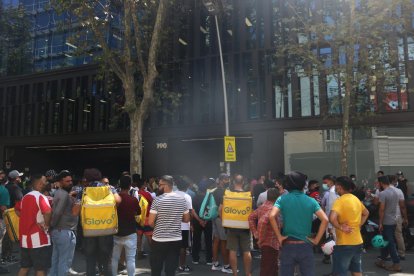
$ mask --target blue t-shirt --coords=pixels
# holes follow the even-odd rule
[[[7,189],[4,185],[0,185],[0,206],[10,206],[10,197],[9,193]]]
[[[300,240],[308,242],[307,237],[310,236],[311,232],[313,218],[313,214],[318,211],[320,207],[316,200],[306,195],[301,191],[294,190],[290,192],[290,193],[278,198],[274,206],[280,209],[281,214],[283,221],[283,231],[282,235],[287,236],[291,238]]]

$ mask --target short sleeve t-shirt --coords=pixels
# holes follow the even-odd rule
[[[23,197],[22,201],[16,204],[16,210],[20,211],[19,228],[19,232],[20,244],[22,248],[38,248],[52,245],[51,244],[50,235],[38,225],[44,223],[43,214],[51,212],[51,207],[47,198],[38,191],[32,191]]]
[[[316,200],[307,196],[301,191],[297,191],[295,190],[281,197],[279,197],[274,206],[280,209],[282,220],[283,218],[283,235],[291,238],[308,242],[307,237],[310,236],[311,232],[313,217],[314,213],[320,209],[320,206]]]
[[[153,233],[153,240],[158,242],[162,242],[177,241],[182,240],[181,225],[183,215],[189,213],[186,200],[181,196],[174,192],[166,193],[156,198],[153,202],[150,213],[156,215],[155,225]]]
[[[118,220],[118,231],[117,236],[125,236],[130,235],[136,232],[136,227],[135,216],[138,214],[139,206],[138,200],[134,197],[123,193],[119,193],[122,200],[121,203],[117,206]]]
[[[192,199],[191,196],[186,193],[182,191],[177,191],[176,193],[181,196],[186,200],[187,206],[188,209],[191,210],[193,209],[192,203]],[[190,222],[186,223],[182,222],[181,225],[181,230],[190,230]]]
[[[403,201],[405,200],[404,195],[402,191],[402,190],[399,189],[394,186],[390,186],[390,188],[394,190],[398,195],[399,199],[399,201]],[[401,212],[399,202],[397,205],[397,209],[396,213],[397,217],[401,217]]]
[[[0,206],[6,206],[6,207],[10,206],[10,198],[8,190],[6,189],[4,185],[0,185]]]
[[[383,225],[396,225],[397,223],[397,206],[399,203],[399,198],[397,192],[391,188],[388,188],[383,191],[379,193],[379,202],[385,204]]]
[[[351,194],[345,194],[338,198],[335,202],[331,211],[338,213],[338,220],[339,224],[346,224],[355,230],[350,233],[346,233],[336,228],[336,238],[337,236],[336,245],[359,245],[363,243],[361,232],[359,231],[360,227],[362,213],[365,208],[360,200],[355,196]]]

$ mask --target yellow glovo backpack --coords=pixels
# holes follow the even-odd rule
[[[222,223],[223,227],[228,228],[249,229],[248,218],[252,211],[252,198],[250,192],[233,192],[227,189],[224,194],[223,200],[222,213]]]
[[[86,237],[91,237],[112,235],[118,233],[118,221],[116,204],[114,196],[111,191],[109,186],[104,186],[100,187],[86,187],[83,193],[81,208],[81,223],[83,230],[83,235]]]
[[[140,211],[141,211],[140,215],[135,216],[135,221],[142,227],[144,227],[146,220],[147,216],[146,218],[149,203],[148,202],[146,198],[140,194],[139,199],[140,197],[139,201]]]
[[[11,241],[14,242],[18,242],[19,240],[19,218],[16,213],[14,208],[11,208],[4,211],[3,216],[4,221],[5,221],[7,232]]]

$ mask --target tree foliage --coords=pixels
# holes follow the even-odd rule
[[[67,17],[64,27],[72,31],[74,35],[70,43],[78,50],[82,50],[83,53],[97,53],[104,66],[108,67],[122,83],[125,100],[123,108],[128,114],[130,121],[130,167],[131,173],[142,173],[142,138],[143,124],[156,100],[155,95],[155,84],[158,76],[157,65],[164,32],[166,28],[164,23],[169,3],[169,0],[143,0],[139,1],[133,0],[74,0],[70,1],[62,0],[53,0],[53,7],[61,12],[70,11],[71,16]]]
[[[405,80],[408,76],[407,65],[408,56],[407,41],[412,38],[413,0],[352,0],[314,1],[281,1],[276,11],[280,17],[276,42],[278,62],[279,66],[277,71],[283,83],[289,83],[293,77],[317,76],[325,86],[328,107],[323,115],[332,116],[342,115],[341,164],[341,174],[348,175],[348,146],[350,138],[350,123],[352,119],[359,118],[373,112],[382,111],[390,101],[384,96],[384,92],[391,91],[407,93],[407,89]],[[403,99],[399,99],[396,109],[404,109]]]
[[[16,75],[31,72],[32,66],[32,59],[30,43],[31,42],[30,29],[30,23],[28,19],[25,15],[24,7],[22,6],[15,7],[11,6],[4,7],[0,1],[0,76]]]

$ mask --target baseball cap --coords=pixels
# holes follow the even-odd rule
[[[21,173],[16,170],[13,170],[9,172],[8,177],[14,179],[16,179],[18,177],[23,176],[23,173]]]

